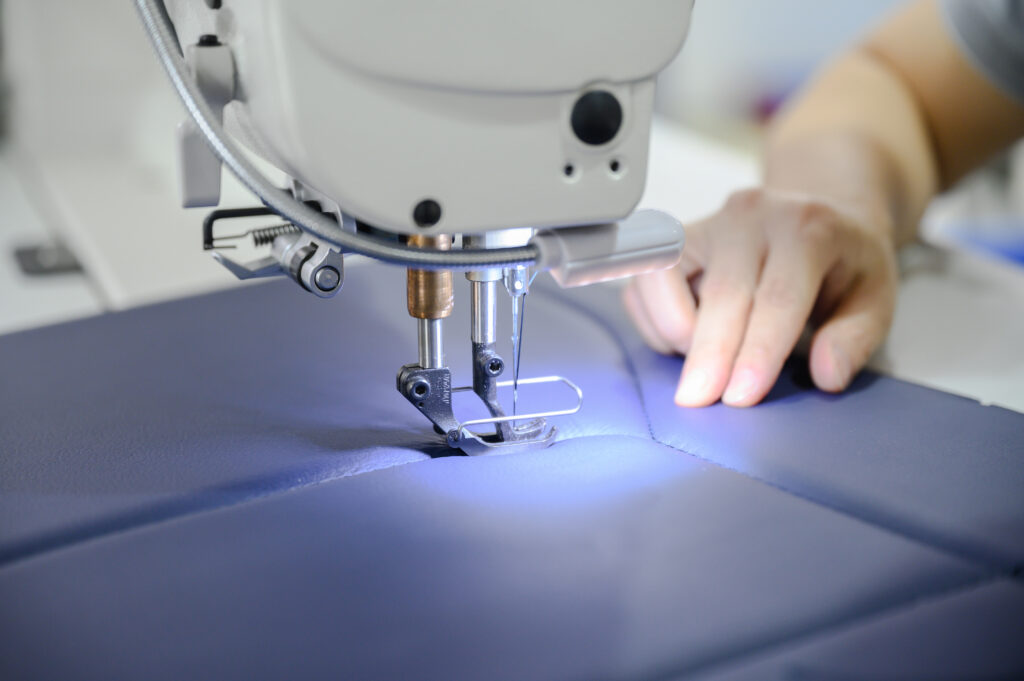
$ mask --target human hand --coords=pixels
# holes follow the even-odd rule
[[[705,406],[720,400],[732,406],[753,406],[767,395],[808,322],[815,328],[809,357],[811,377],[820,390],[842,392],[886,335],[892,322],[898,278],[890,225],[885,215],[867,218],[806,195],[760,188],[734,193],[718,213],[687,228],[687,240],[682,261],[673,269],[635,277],[626,289],[623,302],[648,345],[665,354],[681,353],[687,357],[675,399],[680,406]]]

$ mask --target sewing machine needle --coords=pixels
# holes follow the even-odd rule
[[[512,413],[514,417],[517,413],[518,391],[518,385],[521,351],[522,336],[525,312],[525,294],[521,294],[513,297],[513,304],[512,308],[513,316],[513,334],[512,338],[513,346],[513,408]]]

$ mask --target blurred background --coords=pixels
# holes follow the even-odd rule
[[[718,141],[757,154],[765,120],[833,54],[854,41],[901,2],[894,0],[833,0],[824,3],[807,0],[777,0],[767,3],[750,0],[697,0],[692,29],[682,53],[659,80],[659,107],[664,115]],[[1015,146],[936,201],[924,221],[923,232],[930,241],[976,250],[1024,266],[1024,143]]]
[[[756,144],[760,124],[832,54],[853,42],[889,10],[900,3],[895,0],[833,0],[826,3],[809,0],[779,0],[767,3],[750,0],[697,0],[692,27],[683,51],[659,81],[659,106],[662,112],[673,119],[730,143]]]
[[[0,0],[0,271],[0,332],[236,284],[199,249],[199,224],[203,211],[183,211],[177,204],[174,128],[184,115],[153,56],[130,2],[123,0]],[[691,31],[682,53],[659,80],[658,108],[664,119],[685,128],[687,139],[703,139],[687,161],[691,169],[710,168],[724,159],[754,167],[764,120],[833,53],[846,46],[897,3],[890,0],[774,0],[698,0]],[[1024,150],[1017,147],[938,202],[926,221],[929,238],[984,252],[1008,262],[1024,262]],[[225,175],[224,204],[247,205],[253,201]]]

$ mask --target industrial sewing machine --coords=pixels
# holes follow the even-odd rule
[[[548,270],[562,286],[577,286],[672,266],[680,257],[684,234],[676,219],[655,211],[632,212],[644,189],[656,74],[678,53],[687,32],[693,0],[472,0],[237,0],[135,0],[158,55],[190,116],[178,129],[183,206],[217,206],[224,164],[264,203],[258,208],[213,211],[204,222],[204,246],[239,279],[287,275],[313,295],[328,298],[342,289],[345,253],[359,253],[407,267],[408,312],[417,321],[418,361],[400,367],[397,390],[434,424],[449,446],[473,454],[550,444],[556,431],[547,419],[579,410],[581,390],[564,377],[518,378],[525,298],[536,273]],[[464,271],[470,285],[472,386],[454,388],[442,343],[442,324],[454,305],[453,271]],[[277,214],[286,223],[247,232],[257,244],[270,244],[270,254],[253,262],[236,262],[221,251],[215,223],[236,217]],[[516,404],[519,384],[562,383],[576,395],[565,409],[520,413]],[[512,297],[512,372],[496,347],[499,290]],[[452,393],[471,390],[484,402],[489,417],[460,421],[452,409]],[[284,191],[264,178],[234,140],[286,173],[291,185]],[[513,386],[512,410],[501,404],[498,388]]]

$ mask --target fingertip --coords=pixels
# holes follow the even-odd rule
[[[722,402],[729,406],[738,407],[748,407],[757,404],[763,397],[765,393],[763,375],[755,369],[750,367],[741,367],[734,371],[722,397]]]
[[[685,364],[684,369],[681,373],[673,399],[674,403],[678,406],[682,407],[687,405],[682,403],[682,395],[683,383],[685,379]]]
[[[838,393],[846,389],[852,379],[853,368],[848,354],[841,344],[825,336],[819,336],[812,344],[810,359],[810,370],[812,379],[817,387],[825,392]]]
[[[675,395],[675,402],[678,406],[687,407],[701,407],[710,405],[717,399],[717,395],[712,394],[711,390],[712,386],[711,376],[707,369],[699,368],[687,370],[685,367]]]

